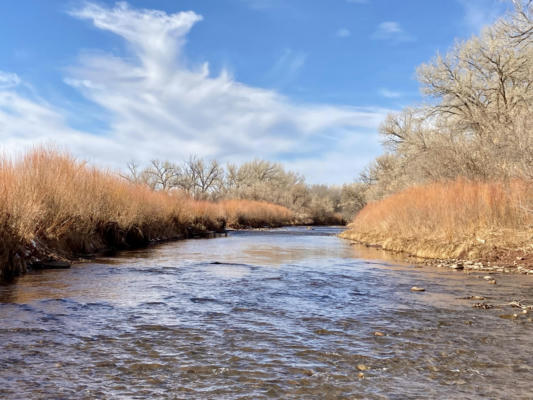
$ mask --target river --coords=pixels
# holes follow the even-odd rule
[[[497,285],[488,284],[483,275],[408,265],[389,258],[387,254],[355,246],[337,237],[338,228],[297,228],[234,232],[223,238],[172,242],[75,265],[70,269],[32,272],[0,287],[0,399],[138,399],[171,398],[178,399],[347,398],[382,399],[435,398],[444,399],[533,398],[533,316],[504,305],[486,310],[472,307],[475,302],[464,297],[483,296],[493,306],[514,300],[533,305],[533,276],[495,275]],[[500,316],[519,312],[518,318],[505,319]],[[411,286],[423,287],[425,292],[411,292]]]

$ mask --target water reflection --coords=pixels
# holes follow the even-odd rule
[[[295,228],[260,232],[236,232],[225,238],[169,243],[75,266],[70,270],[44,271],[19,278],[14,284],[0,287],[0,398],[268,398],[528,398],[531,394],[533,326],[527,314],[507,320],[499,316],[514,311],[503,306],[488,310],[474,309],[466,296],[477,295],[498,306],[516,298],[527,304],[533,304],[533,283],[531,277],[498,275],[498,286],[490,285],[478,275],[414,267],[379,251],[350,245],[334,236],[339,230]],[[426,292],[411,293],[410,286],[424,286]],[[366,367],[363,378],[359,378],[361,364]]]

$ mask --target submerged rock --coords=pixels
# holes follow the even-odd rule
[[[424,292],[425,290],[425,288],[417,287],[418,286],[413,286],[411,289],[411,291],[416,292]]]
[[[477,295],[474,295],[470,296],[464,297],[461,299],[472,300],[485,300],[486,298],[482,296]]]
[[[494,308],[494,305],[493,305],[486,303],[476,303],[471,307],[475,308],[484,309],[490,309]]]
[[[505,319],[516,319],[518,318],[518,314],[502,314],[504,315],[499,315],[500,318]]]

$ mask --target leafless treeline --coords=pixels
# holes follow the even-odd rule
[[[296,212],[301,222],[328,223],[337,223],[351,219],[364,204],[358,190],[359,184],[339,186],[311,185],[306,184],[304,177],[294,172],[285,170],[281,164],[262,160],[255,160],[238,165],[232,164],[222,165],[215,160],[206,160],[192,155],[187,161],[180,163],[157,160],[152,160],[148,166],[142,167],[133,161],[128,164],[128,173],[122,176],[132,182],[149,186],[154,190],[181,190],[196,199],[220,200],[225,199],[241,199],[265,201],[284,206]]]
[[[427,101],[421,106],[407,108],[397,114],[389,115],[380,128],[387,153],[376,159],[361,176],[367,200],[375,200],[412,184],[463,177],[479,180],[518,178],[533,179],[533,4],[532,0],[516,0],[514,11],[483,30],[480,35],[456,44],[446,55],[438,55],[430,62],[419,67],[418,78]]]

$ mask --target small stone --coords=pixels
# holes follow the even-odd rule
[[[458,270],[463,270],[464,268],[465,267],[461,264],[454,264],[450,266],[451,269]]]
[[[502,314],[504,315],[499,315],[500,318],[505,319],[514,319],[518,318],[518,315],[516,314]]]
[[[425,290],[425,289],[420,287],[414,286],[411,289],[411,291],[416,292],[424,292]]]
[[[359,372],[358,374],[358,378],[360,379],[364,379],[365,377],[364,373],[363,372]]]
[[[493,279],[491,280],[486,281],[490,284],[496,284],[497,283],[496,280]]]
[[[368,367],[366,365],[362,364],[358,364],[357,367],[358,370],[360,371],[364,371],[368,370]]]
[[[487,275],[483,277],[483,279],[488,280],[493,280],[493,277],[489,275]]]
[[[374,334],[374,336],[378,336],[381,337],[386,335],[384,333],[379,331],[375,331]]]

